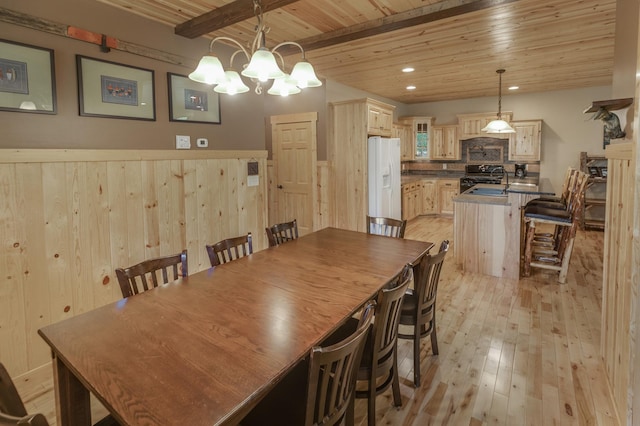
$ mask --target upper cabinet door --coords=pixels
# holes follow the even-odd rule
[[[387,136],[391,136],[392,132],[393,114],[393,110],[376,105],[368,104],[368,132],[370,135]]]
[[[457,114],[459,126],[459,139],[463,140],[480,137],[490,137],[490,135],[481,131],[487,124],[497,118],[497,113],[483,113],[479,114]],[[511,112],[501,112],[501,118],[509,123],[511,122],[512,114]]]
[[[536,162],[540,161],[542,120],[530,120],[526,121],[518,121],[510,122],[512,126],[517,132],[509,135],[509,155],[508,157],[510,161]]]
[[[442,126],[433,126],[432,128],[431,159],[434,160],[458,160],[461,158],[460,143],[458,137],[458,125],[444,125]]]

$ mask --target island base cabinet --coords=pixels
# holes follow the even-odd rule
[[[518,206],[489,204],[469,202],[456,202],[454,204],[454,255],[455,263],[461,267],[463,271],[514,279],[519,279],[520,261],[520,218]]]

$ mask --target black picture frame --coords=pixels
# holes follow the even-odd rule
[[[193,123],[221,124],[220,98],[218,93],[212,90],[211,86],[193,81],[186,76],[169,72],[167,73],[169,104],[169,121],[175,121]]]
[[[155,102],[155,89],[154,71],[142,68],[84,56],[76,55],[78,81],[79,115],[83,116],[143,120],[156,121]]]
[[[57,109],[54,50],[50,49],[3,39],[0,39],[0,111],[23,112],[45,114],[57,114]]]

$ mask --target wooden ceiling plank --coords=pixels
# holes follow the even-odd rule
[[[253,0],[238,0],[177,25],[174,33],[192,39],[200,36],[243,21],[248,19],[254,17],[254,13]],[[294,3],[299,0],[261,0],[261,6],[263,13],[280,8],[289,4]]]

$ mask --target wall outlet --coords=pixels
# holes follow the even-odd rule
[[[197,138],[197,147],[204,148],[208,147],[208,139],[204,138]]]
[[[443,163],[442,166],[443,169],[447,169],[447,164],[445,163]]]
[[[191,149],[190,136],[180,135],[176,135],[176,149]]]

